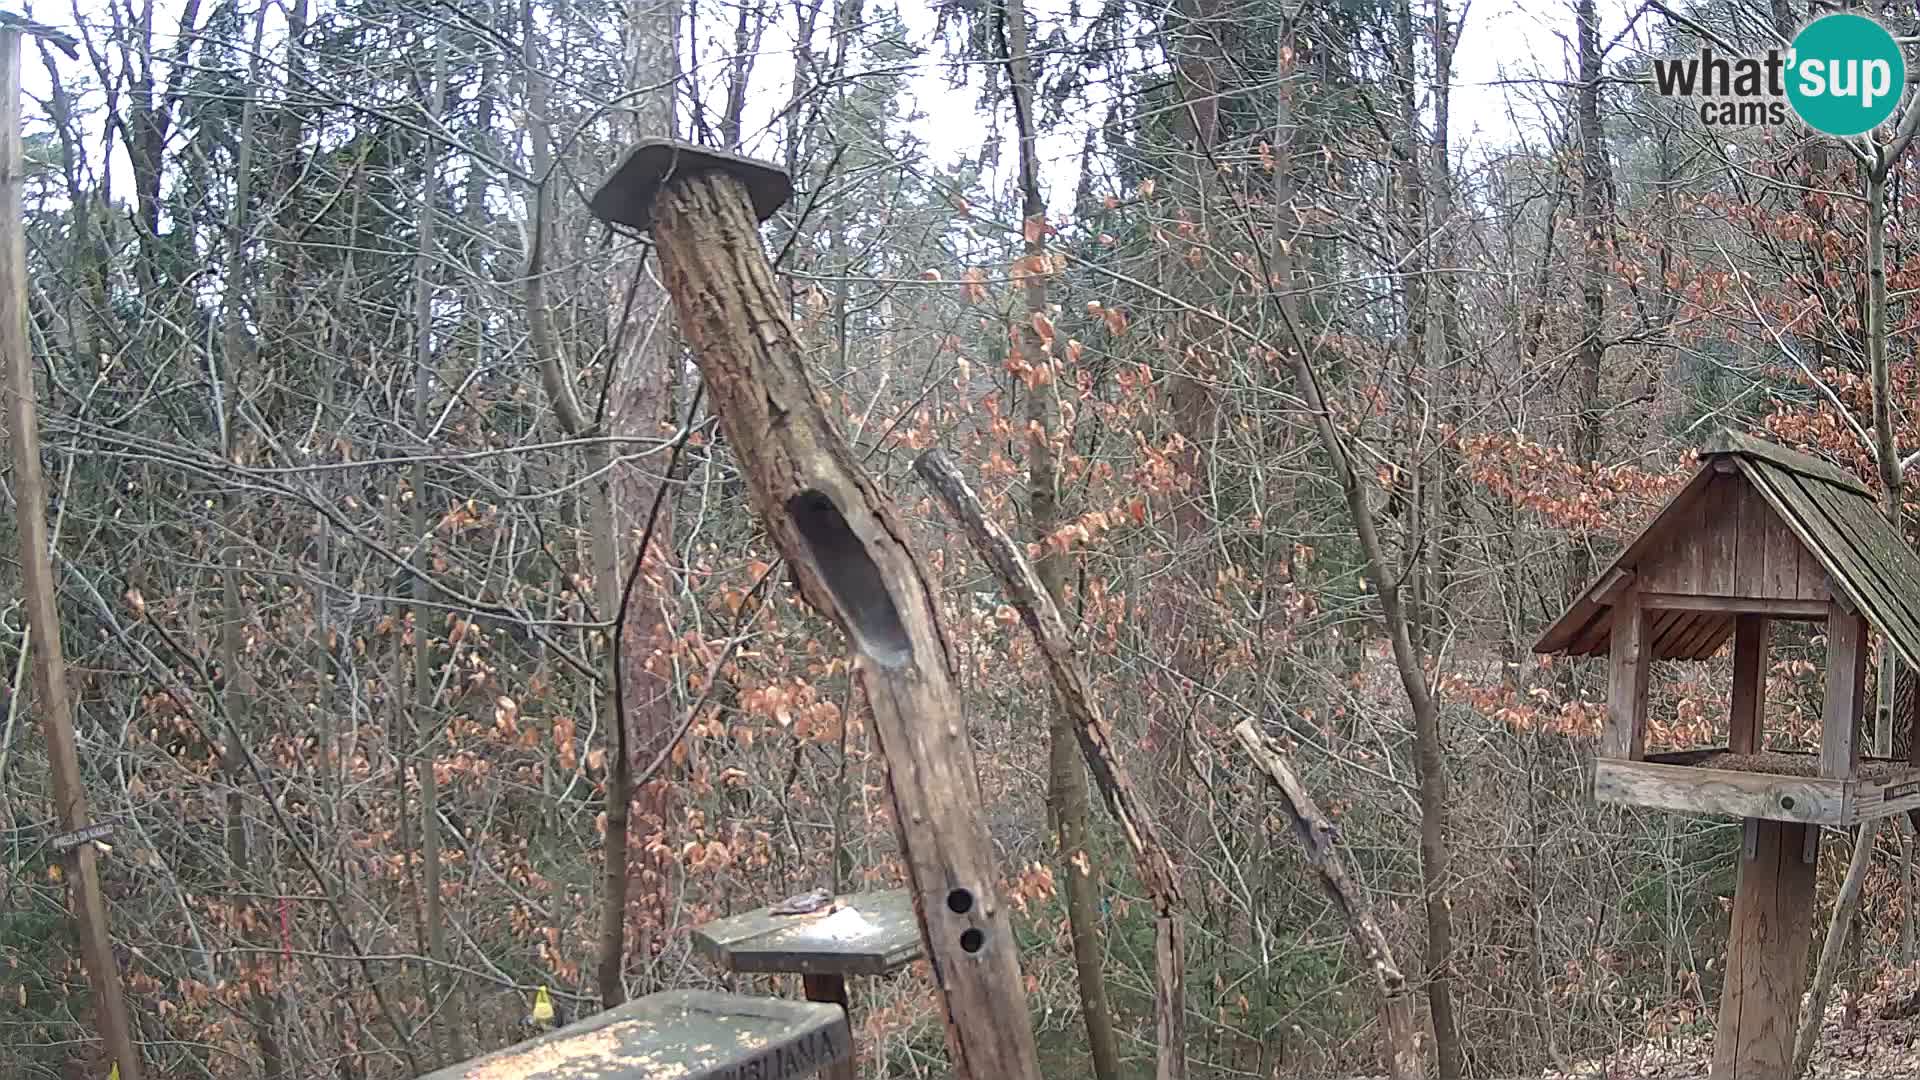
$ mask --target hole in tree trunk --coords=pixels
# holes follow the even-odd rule
[[[899,668],[909,660],[912,646],[896,607],[873,560],[830,497],[817,490],[808,489],[789,499],[786,508],[807,547],[820,576],[847,620],[857,649],[874,662],[885,668]]]

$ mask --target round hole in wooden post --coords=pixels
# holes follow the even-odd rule
[[[978,953],[984,946],[985,938],[984,932],[977,928],[969,928],[960,935],[960,943],[963,950],[970,954]]]
[[[964,888],[957,888],[950,891],[947,897],[947,905],[950,911],[956,914],[963,915],[970,911],[973,905],[973,897],[970,891]]]
[[[880,667],[899,668],[911,659],[911,641],[876,564],[833,500],[822,491],[807,489],[787,500],[786,509],[808,550],[819,576],[847,621],[856,649]]]

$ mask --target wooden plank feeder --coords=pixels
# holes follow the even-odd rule
[[[921,936],[910,891],[903,889],[833,895],[821,888],[817,904],[796,904],[794,899],[707,923],[693,931],[694,946],[728,972],[754,974],[801,974],[806,1000],[834,1004],[851,1011],[846,979],[850,976],[886,976],[923,956]],[[831,1080],[853,1080],[854,1063],[852,1059],[823,1074]]]
[[[693,352],[720,423],[746,481],[753,510],[788,565],[800,596],[839,627],[854,652],[853,668],[873,709],[875,735],[889,766],[888,781],[920,933],[944,1010],[953,1075],[980,1080],[1038,1080],[1035,1045],[1007,909],[996,894],[997,874],[955,679],[955,661],[940,622],[937,590],[908,539],[911,531],[837,430],[803,365],[803,353],[757,228],[791,196],[790,178],[771,165],[662,138],[639,143],[589,201],[596,217],[651,233],[680,331]]]
[[[814,911],[781,914],[775,904],[708,923],[693,931],[694,946],[728,971],[739,973],[795,973],[828,976],[885,976],[921,957],[922,947],[910,892],[900,889],[837,895]]]
[[[1920,668],[1920,560],[1879,513],[1872,493],[1851,475],[1816,458],[1725,431],[1699,451],[1700,470],[1534,645],[1536,653],[1609,658],[1609,699],[1593,775],[1598,802],[1743,818],[1744,834],[1711,1080],[1784,1080],[1789,1074],[1815,905],[1814,867],[1821,826],[1843,828],[1920,808],[1920,762],[1863,758],[1859,752],[1870,629],[1878,630],[1904,663]],[[1732,639],[1733,675],[1728,746],[1647,753],[1647,684],[1652,660],[1706,660]],[[1828,656],[1819,754],[1768,751],[1764,728],[1768,633],[1773,621],[1825,622]]]
[[[669,990],[626,1003],[549,1034],[428,1075],[420,1080],[658,1080],[786,1080],[823,1073],[850,1059],[851,1036],[845,1012],[831,1005],[692,990]]]

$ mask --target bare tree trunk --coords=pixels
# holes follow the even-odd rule
[[[1362,551],[1367,579],[1377,593],[1397,672],[1414,717],[1414,761],[1418,784],[1422,884],[1427,921],[1427,992],[1442,1080],[1457,1080],[1465,1069],[1452,993],[1451,953],[1453,936],[1447,844],[1448,784],[1438,706],[1428,683],[1424,656],[1416,646],[1401,590],[1402,573],[1388,563],[1371,503],[1323,392],[1308,351],[1308,342],[1281,291],[1269,293],[1287,333],[1287,356],[1297,384],[1341,487]]]
[[[411,472],[411,560],[417,572],[411,584],[413,700],[408,730],[420,794],[423,919],[427,938],[429,1007],[434,1010],[440,1037],[436,1048],[447,1062],[465,1059],[464,1015],[448,961],[440,844],[439,795],[435,767],[441,730],[432,668],[430,610],[425,604],[430,592],[425,575],[431,572],[427,551],[432,541],[427,522],[428,479],[424,455],[416,455]],[[429,407],[434,351],[432,320],[435,225],[440,202],[439,153],[430,150],[424,168],[424,189],[417,227],[418,242],[414,272],[414,353],[412,419],[415,439],[427,440],[433,415]],[[444,108],[447,76],[445,26],[436,34],[428,115],[437,121]]]
[[[42,464],[32,355],[27,334],[28,271],[22,198],[24,149],[22,134],[20,31],[0,26],[0,366],[4,366],[4,424],[12,459],[13,507],[17,520],[21,589],[28,625],[20,648],[32,654],[37,709],[44,734],[55,805],[54,817],[65,832],[89,826],[87,800],[81,779],[46,515],[47,495]],[[101,1040],[124,1080],[139,1080],[144,1070],[125,1005],[94,846],[83,842],[66,853],[63,866],[72,874],[71,903]],[[0,711],[11,711],[13,703],[0,704]]]
[[[671,781],[656,777],[640,792],[631,791],[633,762],[652,760],[675,729],[676,712],[669,655],[671,628],[666,619],[674,517],[671,494],[652,461],[612,470],[608,445],[589,452],[590,467],[603,474],[594,509],[596,595],[603,621],[620,617],[619,647],[609,652],[607,726],[625,750],[613,767],[621,794],[609,785],[609,825],[599,978],[603,1002],[610,1006],[623,999],[624,936],[628,922],[637,923],[639,962],[647,968],[642,993],[652,986],[651,963],[671,919],[674,861],[652,854],[646,837],[663,833],[670,821]],[[678,352],[667,295],[641,258],[634,259],[632,287],[614,291],[613,332],[616,352],[609,375],[607,434],[634,438],[659,438],[673,411],[674,366]],[[679,15],[677,0],[645,0],[634,8],[626,31],[629,139],[673,135]],[[641,535],[656,502],[661,502],[653,531],[655,550],[635,552],[632,560],[621,559],[621,538]],[[634,832],[639,831],[640,911],[630,911]],[[616,855],[613,799],[638,800],[621,811]],[[637,576],[623,607],[623,571]]]
[[[543,65],[532,0],[525,0],[521,12],[522,59],[526,84],[528,124],[535,187],[530,196],[525,297],[530,346],[540,369],[542,384],[561,431],[575,438],[586,436],[589,418],[585,416],[571,376],[553,333],[546,290],[545,254],[555,215],[554,190],[560,180],[554,173],[554,139],[551,120],[551,86]]]
[[[938,595],[912,547],[905,522],[872,482],[834,425],[806,368],[767,260],[756,246],[756,220],[746,184],[735,176],[709,171],[679,173],[652,202],[653,233],[682,332],[693,347],[727,439],[748,479],[754,511],[789,565],[802,598],[840,627],[856,654],[853,668],[873,709],[875,736],[889,763],[889,784],[903,856],[913,883],[917,919],[939,993],[954,1072],[962,1078],[1032,1080],[1038,1076],[1035,1047],[1014,941],[997,893],[992,846],[981,814],[979,785],[954,682],[956,661],[940,621]]]
[[[246,782],[245,746],[240,742],[252,728],[255,687],[242,655],[248,609],[241,578],[247,525],[243,498],[229,490],[222,498],[227,538],[223,554],[221,648],[222,701],[228,716],[228,737],[223,764],[227,780],[225,841],[236,887],[256,894],[271,889],[272,870],[256,878],[250,849],[244,790]],[[241,451],[234,436],[249,352],[242,322],[242,300],[245,289],[245,253],[258,118],[256,102],[250,95],[243,104],[236,163],[235,191],[227,228],[224,277],[220,371],[213,376],[216,400],[223,412],[219,418],[222,458],[232,462]],[[277,1031],[276,989],[256,987],[249,996],[250,1020],[266,1078],[284,1078],[287,1065]],[[259,84],[265,7],[254,19],[252,83]],[[244,903],[256,915],[255,926],[268,926],[269,917],[254,899]],[[248,944],[257,949],[266,943],[260,932],[248,931]],[[267,964],[257,951],[246,962]]]
[[[915,470],[938,493],[950,516],[960,523],[977,553],[995,574],[1008,598],[1033,635],[1055,691],[1057,712],[1067,718],[1065,736],[1078,740],[1087,767],[1092,770],[1108,808],[1121,826],[1138,874],[1154,907],[1156,931],[1155,990],[1157,1080],[1182,1080],[1186,1078],[1183,895],[1175,867],[1115,748],[1112,731],[1090,688],[1087,675],[1074,656],[1072,638],[1050,590],[1035,567],[1028,564],[1009,535],[988,519],[978,498],[943,453],[933,449],[916,461]]]
[[[1897,536],[1902,534],[1902,473],[1893,429],[1890,372],[1886,341],[1888,309],[1886,258],[1887,174],[1883,168],[1868,168],[1866,204],[1868,302],[1865,327],[1872,392],[1874,451],[1883,490],[1883,511]],[[1876,755],[1891,757],[1895,719],[1893,704],[1901,665],[1892,648],[1885,648],[1880,679],[1879,708],[1872,746]]]
[[[593,435],[599,419],[585,414],[568,367],[551,327],[546,290],[545,254],[554,216],[555,167],[549,77],[545,74],[532,2],[528,0],[520,12],[534,179],[525,296],[531,348],[539,363],[543,385],[562,432],[579,439]],[[618,679],[612,670],[620,651],[611,647],[611,639],[621,628],[610,626],[606,675],[602,685],[601,720],[611,742],[606,789],[600,933],[596,963],[596,984],[603,1008],[612,1008],[626,1001],[625,976],[630,821],[634,754],[613,688]],[[593,574],[595,617],[613,619],[621,591],[609,485],[610,451],[605,441],[595,441],[584,455],[585,468],[596,478],[588,495],[588,555]]]
[[[1184,359],[1173,367],[1163,386],[1171,425],[1184,442],[1175,465],[1191,479],[1190,495],[1170,500],[1169,550],[1175,569],[1164,577],[1149,605],[1170,649],[1170,665],[1179,682],[1202,686],[1209,681],[1206,631],[1212,613],[1204,597],[1215,564],[1214,523],[1207,512],[1223,402],[1216,381]],[[1162,20],[1179,103],[1168,119],[1177,143],[1170,157],[1174,190],[1197,214],[1204,230],[1209,202],[1216,194],[1215,150],[1220,128],[1222,81],[1227,64],[1217,37],[1232,30],[1220,0],[1177,0]],[[1159,760],[1147,776],[1156,806],[1176,852],[1191,852],[1201,839],[1200,800],[1193,795],[1192,713],[1185,702],[1171,696],[1158,699],[1145,716],[1145,734]],[[1168,276],[1202,294],[1210,294],[1218,283],[1213,274],[1171,263]],[[1181,315],[1177,333],[1190,341],[1204,338],[1205,325]]]
[[[1402,516],[1409,614],[1416,645],[1424,651],[1431,647],[1432,620],[1428,609],[1429,547],[1420,541],[1425,534],[1425,469],[1415,435],[1424,427],[1414,404],[1424,399],[1420,365],[1429,358],[1428,340],[1438,334],[1429,324],[1431,313],[1427,267],[1432,260],[1417,89],[1416,40],[1411,0],[1395,0],[1393,11],[1394,39],[1394,79],[1399,107],[1399,128],[1392,146],[1398,193],[1397,217],[1402,245],[1400,278],[1405,339],[1396,354],[1397,378],[1401,385],[1402,407],[1394,417],[1394,445],[1404,453],[1404,467],[1396,461],[1385,513],[1386,517]]]
[[[1576,7],[1578,82],[1575,97],[1575,121],[1581,176],[1578,210],[1582,245],[1581,270],[1581,314],[1576,352],[1578,414],[1571,444],[1573,463],[1589,470],[1598,463],[1602,439],[1603,408],[1600,379],[1606,351],[1603,337],[1608,260],[1603,193],[1609,169],[1599,106],[1602,67],[1595,0],[1578,0]],[[1587,542],[1582,537],[1570,545],[1567,587],[1568,596],[1587,587],[1593,575],[1593,561]]]
[[[1868,169],[1866,207],[1868,301],[1865,328],[1873,393],[1874,449],[1883,489],[1883,512],[1897,535],[1901,530],[1902,507],[1901,503],[1902,477],[1893,428],[1889,361],[1887,353],[1887,326],[1888,306],[1886,256],[1887,168],[1875,167]]]
[[[1434,511],[1429,515],[1427,533],[1413,539],[1432,548],[1430,580],[1426,590],[1433,614],[1426,621],[1431,633],[1444,634],[1441,615],[1449,611],[1459,556],[1459,537],[1464,526],[1466,491],[1456,449],[1464,411],[1458,297],[1454,268],[1456,255],[1453,241],[1455,202],[1450,146],[1450,119],[1453,31],[1447,0],[1433,0],[1430,30],[1434,63],[1432,94],[1433,124],[1428,143],[1427,234],[1432,238],[1428,264],[1435,270],[1428,284],[1429,310],[1426,347],[1427,379],[1436,390],[1444,431],[1435,447]]]
[[[1059,523],[1055,440],[1063,419],[1054,399],[1057,392],[1048,307],[1047,207],[1041,191],[1034,106],[1035,77],[1029,52],[1024,0],[1004,0],[1007,62],[1019,140],[1019,169],[1024,227],[1023,319],[1015,326],[1015,343],[1027,384],[1028,456],[1028,495],[1033,539],[1044,552],[1034,567],[1045,590],[1055,605],[1064,603],[1066,556],[1045,542]],[[1094,1075],[1100,1080],[1118,1080],[1120,1061],[1101,965],[1102,952],[1095,903],[1100,888],[1088,850],[1089,794],[1086,775],[1074,743],[1073,725],[1065,709],[1054,701],[1049,714],[1049,799],[1058,834],[1057,856],[1065,882],[1069,932]],[[1059,431],[1059,442],[1070,443],[1070,433]]]
[[[339,714],[337,688],[342,677],[354,678],[338,658],[351,648],[352,620],[333,611],[335,561],[332,523],[324,512],[314,514],[313,598],[316,642],[313,661],[317,687],[316,714],[322,729],[320,734],[321,774],[317,787],[331,799],[333,827],[344,834],[348,822],[346,784],[352,742],[357,738],[358,710],[350,708],[344,720]],[[338,982],[329,981],[330,1038],[334,1041],[335,1080],[355,1080],[361,1073],[361,1060],[353,1045],[356,1034],[346,990],[351,986],[352,970],[348,966]],[[337,296],[342,311],[350,310],[348,298],[353,295],[353,252],[357,231],[359,206],[357,197],[351,210],[346,257]],[[327,375],[321,394],[317,428],[322,431],[337,430],[334,425],[334,380]],[[353,951],[340,926],[330,926],[326,936],[329,951],[342,957]],[[329,481],[321,478],[315,497],[327,501],[332,491]],[[338,348],[347,334],[338,325],[326,344]],[[343,856],[340,864],[343,872],[347,861]]]

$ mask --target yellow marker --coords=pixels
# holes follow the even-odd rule
[[[555,1017],[555,1011],[548,990],[544,986],[538,989],[531,1013],[531,1019],[537,1023],[546,1024],[552,1023]]]

